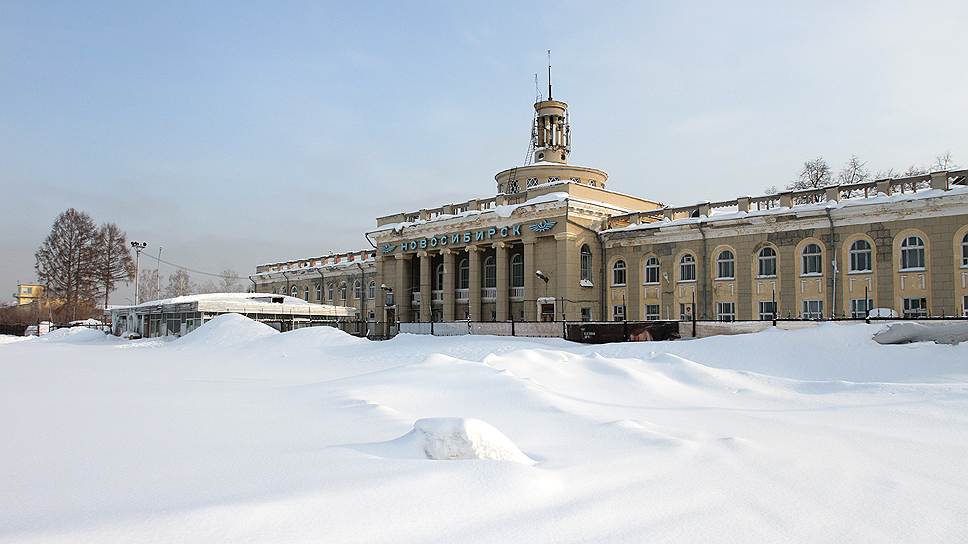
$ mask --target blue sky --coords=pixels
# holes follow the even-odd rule
[[[477,3],[167,2],[0,2],[0,261],[0,285],[12,292],[16,282],[33,278],[33,254],[58,212],[72,206],[121,225],[130,236],[165,246],[165,258],[204,271],[232,267],[245,275],[261,262],[365,247],[363,232],[373,226],[375,216],[494,194],[493,173],[521,162],[527,148],[535,72],[544,73],[545,49],[553,49],[555,96],[570,102],[574,135],[572,162],[608,170],[612,189],[677,204],[755,194],[794,179],[803,161],[821,155],[837,167],[855,152],[874,170],[929,163],[948,149],[962,165],[968,162],[967,42],[962,38],[968,12],[964,3],[813,3],[791,6],[774,3]],[[29,191],[31,199],[13,200],[18,191]]]

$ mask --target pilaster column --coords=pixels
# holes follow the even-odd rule
[[[642,286],[642,277],[641,279],[642,267],[641,256],[634,246],[629,246],[629,251],[626,271],[627,275],[626,300],[625,304],[626,308],[626,319],[632,321],[637,321],[642,319],[641,314],[643,310],[643,302],[640,293]]]
[[[492,245],[495,249],[496,261],[496,285],[497,289],[496,296],[496,321],[503,321],[507,320],[509,313],[509,282],[508,247],[505,242],[497,242]]]
[[[536,321],[537,317],[537,307],[536,303],[537,295],[535,288],[535,272],[536,268],[535,255],[535,239],[527,239],[523,240],[524,274],[524,287],[525,291],[524,302],[524,317],[526,321]]]
[[[399,322],[409,322],[411,313],[410,304],[410,268],[412,255],[408,254],[399,253],[395,255],[396,277],[396,281],[393,289],[394,303],[396,307],[396,317]]]
[[[377,334],[384,336],[387,334],[387,329],[385,307],[385,294],[378,283],[375,293],[376,298],[373,302],[375,310],[374,311],[375,318],[378,323],[376,324]],[[384,258],[378,251],[375,264],[375,281],[381,281],[384,277]],[[321,288],[325,291],[325,285],[321,283]]]
[[[577,320],[578,316],[574,315],[578,312],[575,308],[567,306],[567,300],[575,300],[573,295],[577,286],[577,271],[573,265],[574,241],[578,236],[568,232],[563,232],[555,235],[556,245],[557,268],[555,276],[555,292],[559,302],[556,319],[566,319]]]
[[[455,252],[448,248],[442,249],[444,271],[443,276],[443,284],[442,288],[444,292],[443,307],[443,321],[447,322],[454,321],[455,317]]]
[[[432,259],[430,253],[423,251],[418,254],[420,261],[420,322],[430,322],[432,315],[432,290],[431,275]]]
[[[468,312],[470,321],[481,321],[481,257],[480,248],[474,245],[466,246],[469,260],[469,305]]]

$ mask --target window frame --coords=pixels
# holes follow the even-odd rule
[[[776,309],[776,305],[775,301],[770,300],[766,301],[759,300],[758,303],[758,315],[760,321],[771,321],[776,318],[777,314]],[[770,305],[770,312],[764,314],[764,305]]]
[[[763,246],[757,253],[757,278],[777,278],[778,262],[778,257],[776,249],[771,246]],[[764,264],[771,263],[772,270],[772,274],[763,274]],[[768,251],[772,254],[764,256],[765,251]]]
[[[616,305],[612,305],[612,321],[625,321],[625,315],[626,317],[625,309],[625,305],[621,304]]]
[[[924,239],[918,235],[913,234],[904,237],[899,246],[899,272],[917,272],[926,270],[926,245]],[[907,266],[910,260],[909,255],[913,252],[917,256],[921,266]],[[910,240],[917,240],[917,245],[907,245]]]
[[[717,256],[717,271],[716,280],[735,280],[735,255],[731,249],[724,249]],[[728,275],[724,273],[724,267],[728,268]],[[728,257],[724,258],[727,253]]]
[[[482,288],[497,288],[496,274],[497,270],[496,263],[496,259],[491,255],[484,258],[482,269]]]
[[[929,316],[928,308],[927,297],[910,297],[902,299],[902,318],[907,319],[914,319],[925,318]],[[918,302],[918,308],[914,308],[914,301]]]
[[[820,320],[824,319],[824,315],[823,300],[819,299],[807,299],[802,300],[801,309],[801,319],[810,320]]]
[[[696,263],[696,259],[694,255],[690,253],[684,253],[679,260],[679,274],[678,283],[691,283],[696,281],[697,274]],[[690,277],[686,278],[684,273],[686,269],[691,270]]]
[[[962,254],[961,257],[961,263],[960,268],[968,268],[968,232],[963,237],[960,245]]]
[[[644,309],[644,315],[646,321],[657,321],[661,319],[661,308],[659,304],[645,304]],[[654,308],[654,312],[649,311]]]
[[[800,273],[801,277],[814,277],[823,275],[823,248],[818,243],[810,242],[804,246],[800,253],[801,259],[801,268]],[[810,248],[816,248],[816,252],[807,253]]]
[[[612,275],[611,277],[612,281],[611,286],[616,287],[627,286],[627,266],[624,259],[618,259],[613,263],[612,270]]]
[[[469,259],[465,257],[459,261],[458,266],[457,289],[469,289],[469,280],[470,272]]]
[[[643,270],[644,285],[657,285],[660,283],[661,273],[661,263],[657,256],[648,256],[644,265]],[[654,271],[654,281],[650,276]]]
[[[511,255],[509,263],[509,275],[510,287],[520,288],[524,288],[524,266],[523,255],[519,253],[515,253]]]
[[[717,320],[723,322],[732,322],[736,320],[736,303],[732,301],[721,301],[717,302],[716,309]]]
[[[861,238],[854,241],[848,249],[848,260],[849,266],[848,273],[860,274],[873,272],[873,247],[871,243],[865,239]],[[862,258],[866,260],[867,268],[858,268],[857,265]],[[857,249],[856,246],[861,243],[865,245],[865,249]]]
[[[593,263],[591,249],[587,244],[583,244],[580,249],[580,280],[592,282],[592,269]]]

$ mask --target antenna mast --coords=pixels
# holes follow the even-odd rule
[[[552,100],[552,90],[551,67],[551,50],[547,50],[548,60],[548,100]]]

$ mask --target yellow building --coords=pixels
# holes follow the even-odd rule
[[[389,334],[395,323],[470,321],[562,321],[702,319],[729,321],[786,318],[866,317],[871,309],[881,308],[909,318],[968,314],[968,170],[947,171],[847,185],[675,207],[612,190],[605,170],[569,164],[571,130],[566,102],[550,99],[536,102],[529,163],[496,173],[495,195],[381,216],[366,237],[375,250],[358,271],[370,284],[367,315]],[[308,293],[319,267],[296,265],[296,260],[286,266],[262,265],[256,279],[258,291]],[[318,292],[328,279],[322,276],[315,285]]]
[[[35,284],[28,284],[18,283],[17,290],[13,296],[17,301],[18,305],[23,305],[38,301],[43,298],[45,289],[43,285]]]

